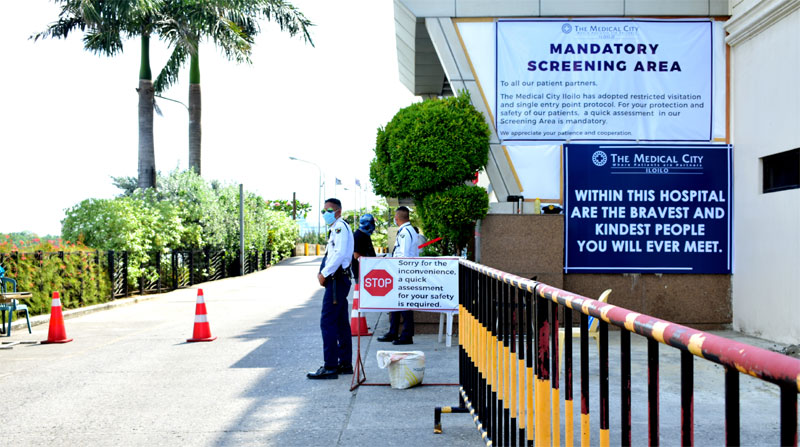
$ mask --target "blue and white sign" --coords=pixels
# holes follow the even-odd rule
[[[568,144],[564,146],[565,248],[565,273],[732,273],[732,149],[730,145],[620,145]]]
[[[505,142],[541,140],[685,141],[708,141],[712,140],[713,34],[711,20],[509,20],[496,21],[496,73],[495,122],[499,137]]]

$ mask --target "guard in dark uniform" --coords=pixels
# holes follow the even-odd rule
[[[406,206],[401,206],[396,209],[394,220],[399,227],[394,247],[392,253],[392,257],[419,257],[419,238],[418,234],[410,222],[410,211]],[[402,345],[413,344],[414,326],[413,311],[395,311],[389,313],[390,319],[390,328],[388,332],[376,340],[382,342],[391,342],[395,345]],[[397,336],[400,323],[401,316],[403,321],[403,325],[402,332]]]
[[[370,214],[363,214],[359,221],[359,228],[354,231],[354,247],[353,260],[351,266],[357,284],[360,280],[360,265],[359,260],[362,256],[367,257],[375,257],[376,253],[371,239],[371,235],[374,231],[376,227],[374,217]]]
[[[322,306],[320,327],[322,332],[324,364],[315,372],[309,372],[306,376],[310,379],[337,379],[339,374],[352,374],[352,344],[347,297],[351,288],[350,267],[353,254],[353,235],[348,225],[341,217],[341,201],[332,197],[325,202],[325,208],[322,212],[323,217],[330,230],[325,257],[322,262],[318,276],[319,284],[325,288]]]

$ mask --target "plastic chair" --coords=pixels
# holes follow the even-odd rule
[[[596,318],[589,316],[588,319],[588,335],[595,340],[598,351],[599,351],[599,330],[598,332],[599,322]],[[559,328],[559,358],[560,364],[563,364],[563,356],[565,332],[564,328]],[[612,289],[607,289],[602,293],[598,299],[598,301],[605,303],[608,301],[608,297],[612,291]],[[580,338],[580,327],[572,327],[572,337]]]
[[[6,312],[8,312],[8,318],[6,330],[6,336],[11,336],[11,325],[14,313],[20,311],[24,311],[29,333],[32,333],[28,309],[27,305],[19,303],[17,299],[12,298],[7,302],[0,303],[0,325],[5,325]],[[18,293],[16,280],[4,277],[0,277],[0,293],[5,294],[14,294]],[[11,287],[11,291],[8,291],[8,283]]]

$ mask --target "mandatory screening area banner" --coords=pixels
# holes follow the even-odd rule
[[[439,312],[453,312],[458,310],[458,258],[436,257],[403,258],[387,257],[361,257],[360,262],[360,310],[364,312],[373,311],[400,311],[409,310]]]
[[[732,274],[732,149],[730,145],[628,145],[568,144],[564,146],[565,230],[565,273],[661,273]]]
[[[496,90],[495,121],[499,137],[504,141],[585,140],[710,141],[712,137],[712,22],[707,20],[501,20],[496,21]]]

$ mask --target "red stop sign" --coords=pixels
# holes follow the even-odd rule
[[[364,278],[364,288],[371,296],[384,296],[393,289],[393,277],[386,271],[382,269],[376,269],[367,273]]]

